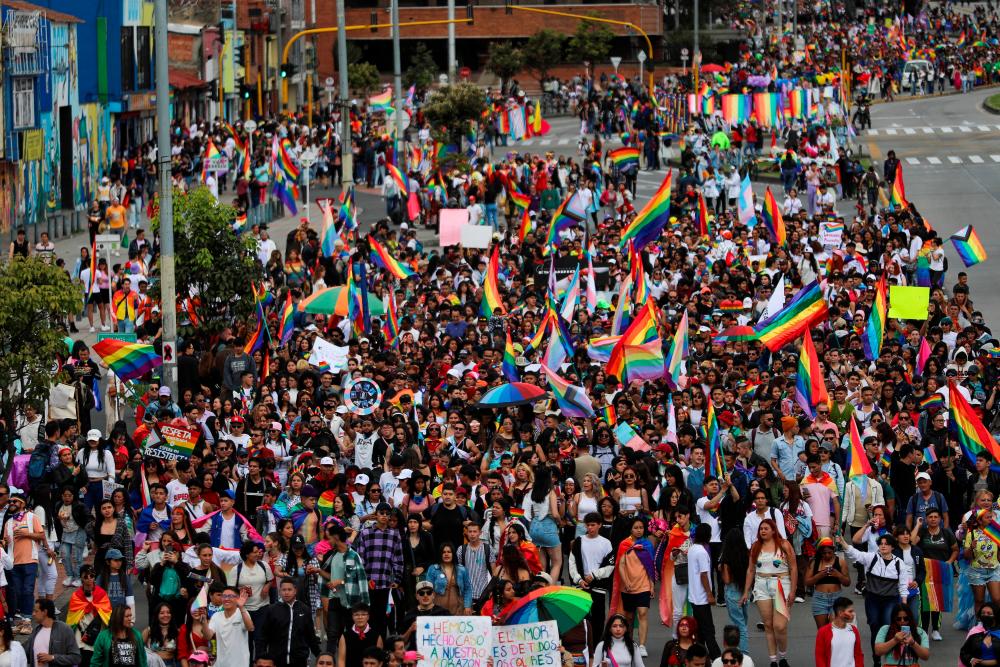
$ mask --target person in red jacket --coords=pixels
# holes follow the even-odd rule
[[[815,642],[816,667],[864,667],[861,636],[855,623],[855,612],[852,599],[840,597],[834,601],[831,622],[818,630]]]

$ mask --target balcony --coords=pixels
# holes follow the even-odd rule
[[[35,76],[45,73],[48,68],[49,53],[46,27],[41,24],[41,12],[14,11],[7,13],[3,28],[3,57],[5,72],[8,76]]]

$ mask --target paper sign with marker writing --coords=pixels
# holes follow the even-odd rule
[[[926,320],[928,316],[929,296],[931,290],[927,287],[895,286],[890,286],[888,317],[910,320]]]
[[[417,667],[485,667],[492,654],[493,636],[491,619],[487,616],[418,616],[416,620],[416,650],[422,656]]]
[[[544,622],[517,625],[493,627],[493,667],[558,667],[561,662],[559,648],[560,640],[556,621],[542,621]]]
[[[442,247],[454,246],[461,243],[462,227],[468,223],[469,215],[467,209],[442,209],[439,213],[440,242]]]
[[[461,244],[463,248],[487,248],[491,245],[493,232],[492,226],[482,226],[478,225],[464,224],[461,230]]]

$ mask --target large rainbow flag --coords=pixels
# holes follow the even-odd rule
[[[771,237],[777,245],[782,246],[786,244],[786,231],[780,206],[775,199],[769,186],[766,188],[762,211],[762,215],[763,221],[770,234]]]
[[[111,369],[120,380],[125,381],[136,379],[162,365],[162,358],[156,354],[152,345],[125,342],[120,340],[108,338],[98,342],[92,348],[93,352],[99,356]]]
[[[380,94],[369,97],[368,104],[370,110],[377,111],[384,111],[392,106],[392,87],[388,87]]]
[[[683,389],[686,383],[685,378],[686,369],[683,362],[689,356],[689,334],[688,313],[685,309],[670,346],[666,359],[666,368],[668,381],[674,390]]]
[[[779,120],[779,93],[762,92],[753,94],[753,116],[761,127],[777,127]]]
[[[803,334],[802,345],[800,350],[795,390],[795,400],[811,418],[815,418],[815,406],[828,402],[829,398],[813,341],[810,333],[807,329]]]
[[[661,339],[657,338],[649,342],[638,345],[625,345],[623,353],[626,376],[629,382],[645,380],[654,380],[664,376],[665,372]]]
[[[953,572],[951,564],[943,561],[924,558],[925,578],[920,584],[921,610],[927,612],[951,612],[953,608],[954,590]]]
[[[609,152],[609,156],[614,166],[620,173],[633,168],[638,169],[640,154],[639,149],[634,147],[623,147]]]
[[[624,382],[625,378],[625,346],[635,346],[660,340],[657,329],[658,311],[654,300],[647,300],[636,317],[614,345],[606,369],[607,373]]]
[[[748,95],[738,94],[727,94],[722,96],[721,110],[724,119],[727,123],[734,124],[742,123],[749,119],[751,110],[750,107],[750,99]]]
[[[976,462],[976,454],[985,451],[991,455],[994,461],[1000,461],[1000,445],[963,395],[962,395],[953,379],[949,384],[950,417],[948,427],[959,443],[963,452],[973,466]]]
[[[368,241],[370,249],[370,259],[376,264],[387,270],[393,277],[399,280],[405,280],[415,275],[415,271],[404,263],[395,258],[374,236],[369,236]]]
[[[884,274],[876,285],[875,300],[867,321],[863,337],[864,351],[868,360],[877,359],[880,354],[884,336],[888,310],[887,287]]]
[[[624,248],[631,240],[636,251],[640,251],[648,244],[658,239],[670,216],[671,178],[671,173],[669,170],[661,185],[651,199],[628,225],[622,233],[620,247]]]
[[[487,317],[494,315],[504,315],[505,311],[499,290],[499,245],[495,245],[488,267],[484,282],[483,291],[483,298],[480,307],[480,312],[482,316]]]
[[[958,231],[949,238],[952,242],[955,249],[966,267],[970,267],[987,259],[987,254],[983,245],[977,233],[972,225],[968,225]]]
[[[541,366],[561,412],[566,416],[573,417],[588,418],[596,416],[591,402],[584,388],[573,385],[563,379],[555,372],[543,363]]]
[[[772,352],[776,352],[788,343],[798,337],[811,326],[826,317],[828,309],[818,282],[814,281],[798,292],[784,308],[756,326],[757,339],[764,343]]]

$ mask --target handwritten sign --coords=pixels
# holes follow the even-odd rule
[[[485,667],[492,654],[493,635],[490,616],[449,616],[439,617],[419,616],[416,620],[416,648],[421,657],[417,667]]]
[[[545,621],[537,623],[493,627],[493,667],[558,667],[561,662],[559,650],[560,640],[556,621]]]
[[[147,438],[143,447],[143,455],[152,457],[171,460],[191,458],[190,457],[201,433],[198,429],[172,425],[162,421]]]
[[[204,167],[206,171],[228,171],[229,167],[229,162],[227,157],[219,157],[217,158],[209,158],[204,160]]]

